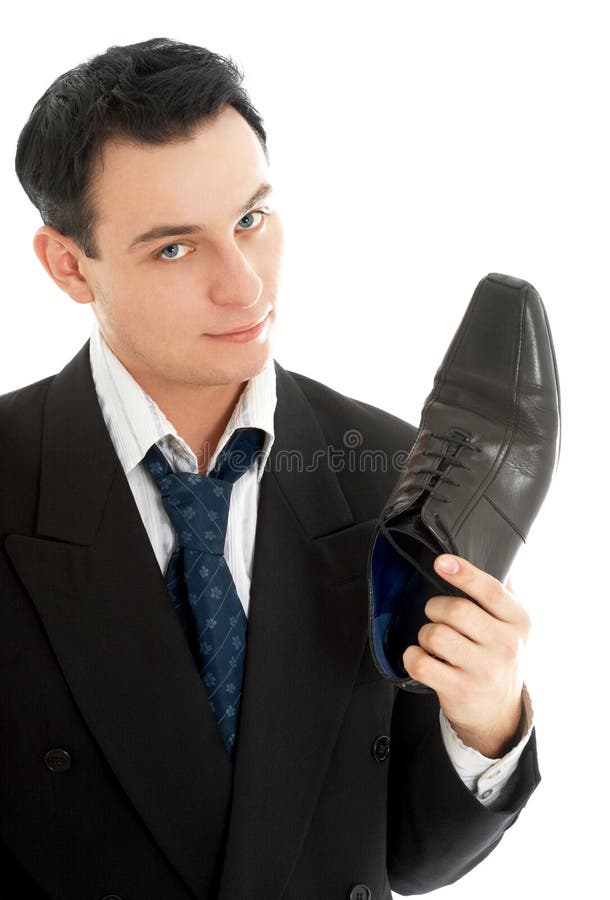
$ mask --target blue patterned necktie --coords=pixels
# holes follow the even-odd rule
[[[224,556],[224,550],[231,492],[234,483],[249,467],[263,446],[265,432],[257,428],[238,428],[233,434],[219,455],[213,470],[206,476],[174,472],[160,449],[154,443],[143,459],[160,491],[162,502],[176,532],[176,548],[169,561],[165,578],[172,603],[177,613],[208,695],[218,726],[229,755],[233,759],[243,680],[247,619]]]

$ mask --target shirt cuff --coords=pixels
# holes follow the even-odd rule
[[[440,725],[443,742],[450,759],[457,773],[465,785],[484,806],[490,807],[499,802],[507,782],[518,766],[521,754],[531,735],[533,728],[533,710],[530,696],[524,684],[522,695],[522,713],[521,726],[522,736],[517,744],[503,758],[489,759],[476,750],[465,745],[457,735],[441,709],[440,714]]]

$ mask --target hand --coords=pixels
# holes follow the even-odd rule
[[[441,577],[476,601],[452,596],[433,596],[427,602],[425,612],[430,621],[419,630],[419,645],[410,645],[402,656],[408,675],[436,691],[445,715],[462,741],[489,758],[499,758],[507,752],[520,722],[523,681],[522,673],[523,653],[530,627],[529,617],[512,594],[509,581],[506,588],[498,580],[458,556],[442,555],[435,558],[434,569]]]

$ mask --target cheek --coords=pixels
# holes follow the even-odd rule
[[[159,263],[144,266],[134,272],[124,273],[122,277],[115,277],[106,297],[106,305],[111,315],[125,327],[142,332],[153,332],[165,329],[176,331],[192,310],[194,294],[201,294],[202,285],[193,266],[183,266]]]

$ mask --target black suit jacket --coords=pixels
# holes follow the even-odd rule
[[[109,896],[133,900],[345,900],[355,884],[366,884],[374,900],[389,900],[390,892],[419,893],[453,881],[487,855],[514,820],[539,780],[534,736],[528,744],[502,810],[487,810],[463,787],[446,754],[439,731],[437,698],[399,691],[376,671],[368,647],[366,561],[373,526],[398,475],[396,468],[364,465],[363,450],[393,452],[411,446],[416,430],[396,417],[277,366],[276,438],[261,485],[250,602],[247,652],[237,757],[232,773],[204,690],[166,592],[164,580],[102,417],[91,376],[87,343],[61,373],[0,398],[0,872],[0,893],[13,897],[94,900]],[[328,449],[347,449],[343,436],[352,429],[362,436],[356,454],[341,463]]]

